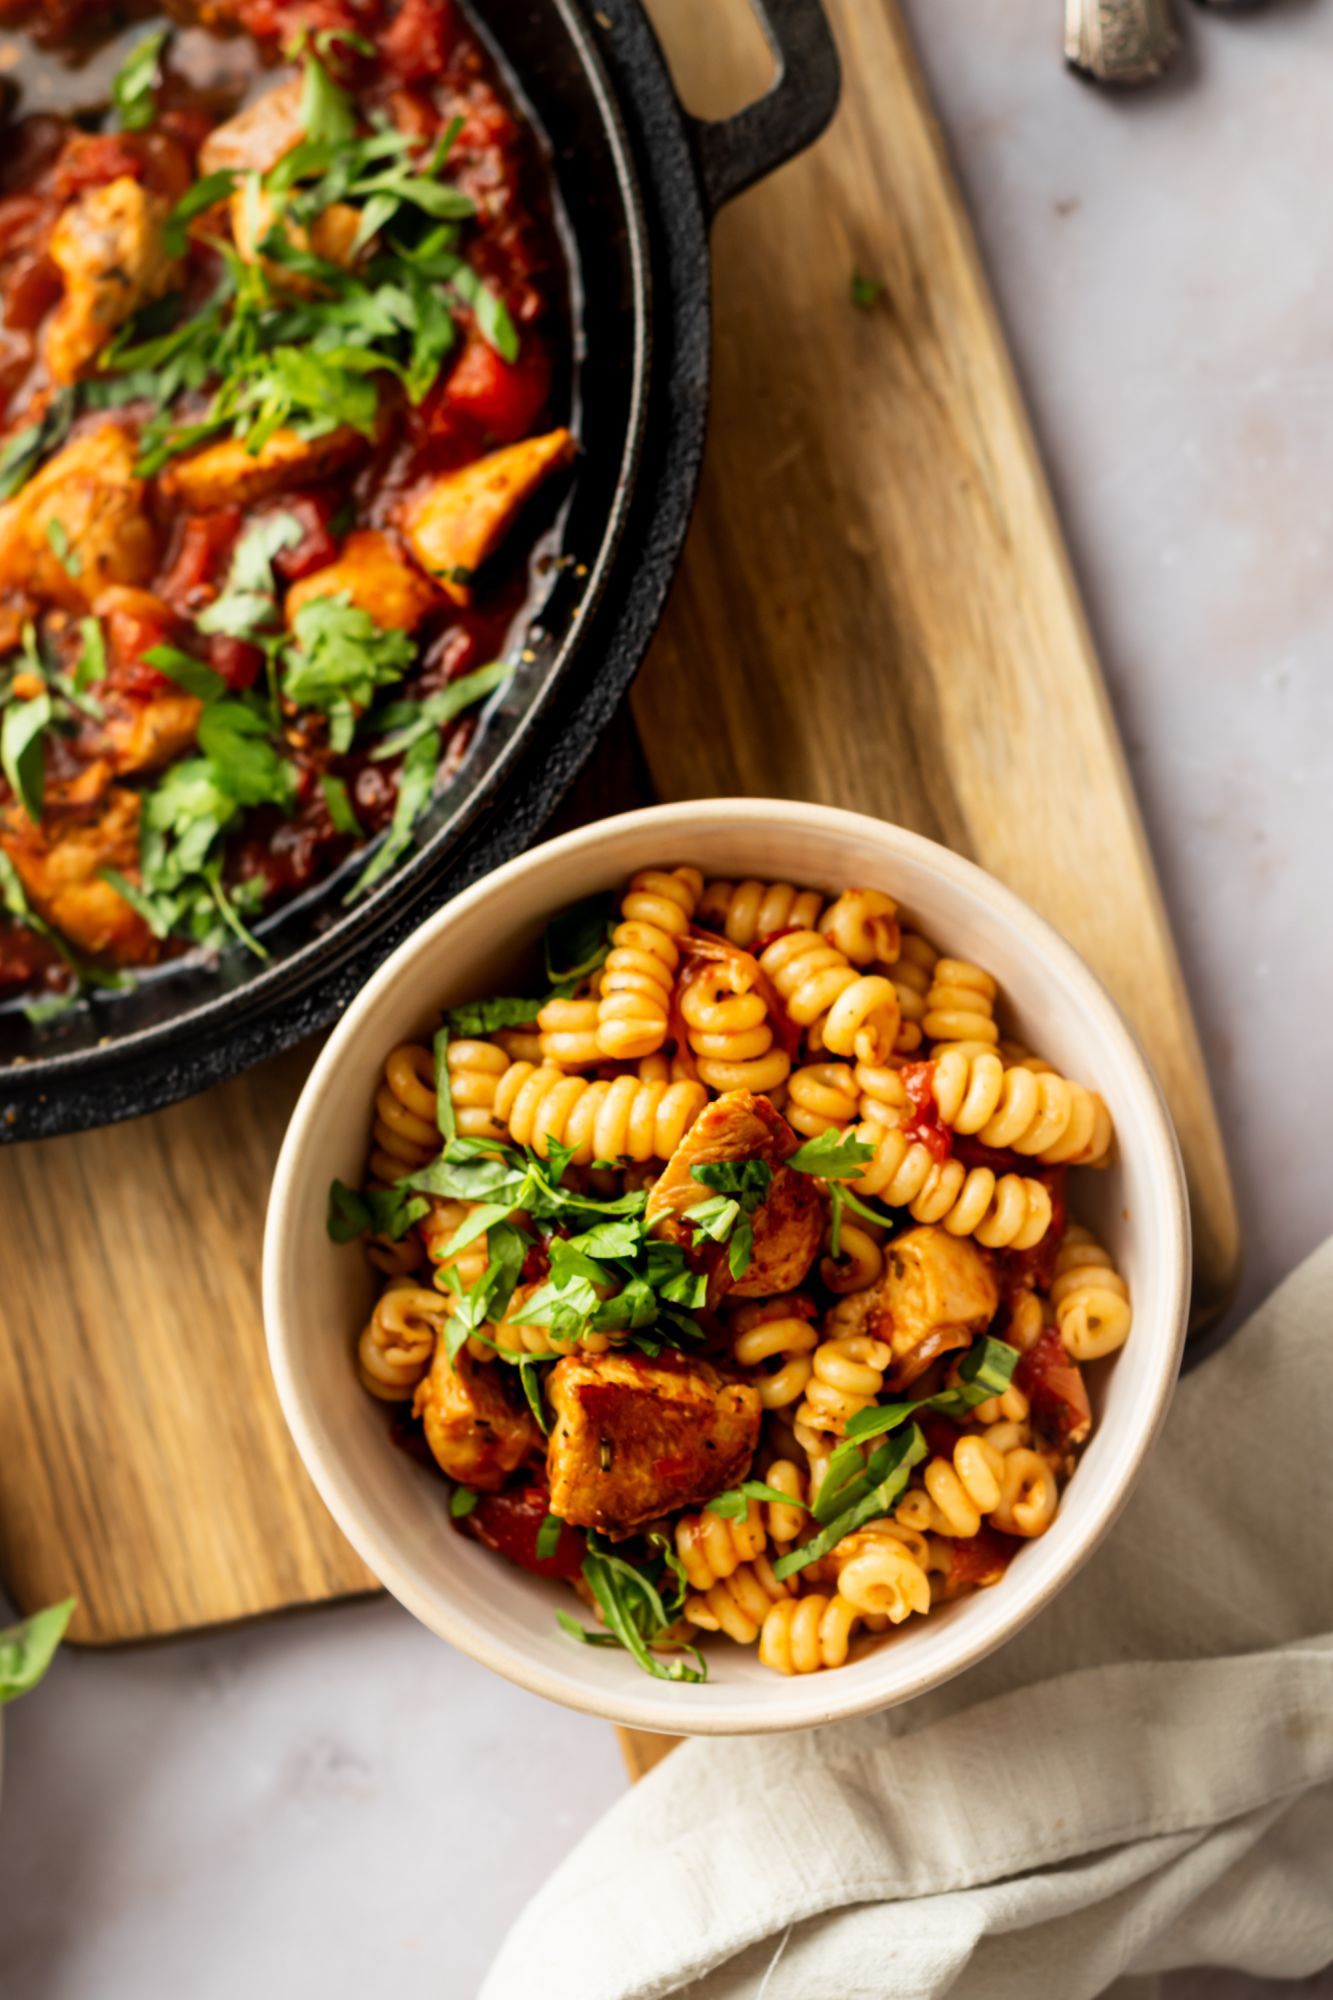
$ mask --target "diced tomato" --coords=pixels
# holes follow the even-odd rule
[[[444,75],[459,30],[454,0],[402,0],[402,4],[379,42],[380,57],[386,73],[405,85]]]
[[[1080,1369],[1068,1354],[1055,1328],[1048,1328],[1020,1361],[1013,1376],[1017,1386],[1029,1398],[1034,1428],[1060,1445],[1081,1443],[1091,1428],[1090,1404]]]
[[[937,1162],[948,1161],[955,1149],[955,1135],[942,1123],[933,1092],[935,1065],[932,1061],[905,1065],[899,1074],[913,1111],[901,1127],[909,1140],[923,1144]]]
[[[439,408],[439,420],[447,424],[460,417],[499,443],[515,442],[528,435],[550,395],[552,370],[549,353],[540,338],[530,334],[524,341],[518,362],[507,364],[474,328],[443,388]]]
[[[94,134],[76,132],[71,134],[54,169],[52,184],[54,193],[62,202],[81,191],[126,176],[141,179],[145,177],[145,156],[141,145],[135,137],[112,133]]]
[[[157,123],[159,130],[167,134],[185,150],[190,159],[194,159],[216,122],[203,106],[181,106],[169,106],[160,113]]]
[[[205,514],[187,516],[181,525],[175,551],[159,586],[161,596],[180,613],[194,614],[220,593],[244,519],[241,509],[232,507]]]
[[[539,1558],[536,1547],[538,1533],[549,1511],[550,1491],[544,1480],[536,1480],[527,1485],[496,1494],[483,1494],[474,1510],[460,1523],[465,1531],[514,1564],[536,1575],[553,1578],[572,1578],[579,1574],[586,1547],[582,1532],[562,1522],[553,1555]]]
[[[208,639],[208,663],[227,683],[230,690],[240,692],[250,688],[258,678],[264,664],[264,654],[260,649],[241,640],[224,634],[213,634]]]
[[[5,276],[3,288],[3,318],[8,331],[34,332],[60,297],[63,288],[59,270],[45,252],[29,252],[16,258]]]
[[[274,573],[285,582],[295,582],[331,564],[338,554],[338,542],[331,530],[331,524],[338,510],[338,500],[326,494],[284,495],[274,511],[295,516],[302,529],[302,540],[277,552],[273,560]]]
[[[170,607],[151,592],[118,586],[114,605],[103,619],[109,666],[109,678],[125,693],[147,696],[164,692],[175,685],[169,678],[144,661],[143,655],[159,646],[178,643],[177,621]]]
[[[963,1585],[983,1587],[999,1581],[1020,1545],[1016,1538],[1003,1535],[984,1523],[976,1536],[949,1540],[948,1544],[950,1559],[949,1581]]]
[[[140,135],[139,141],[144,163],[142,176],[147,186],[174,203],[179,200],[192,184],[194,176],[190,151],[175,137],[164,131],[154,130]]]

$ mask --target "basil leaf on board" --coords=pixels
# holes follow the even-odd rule
[[[75,1608],[75,1598],[69,1597],[0,1632],[0,1705],[14,1700],[31,1691],[47,1671]]]

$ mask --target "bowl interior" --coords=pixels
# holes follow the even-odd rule
[[[719,801],[649,809],[563,837],[500,869],[429,920],[382,968],[346,1013],[306,1085],[278,1165],[265,1248],[265,1312],[276,1382],[299,1449],[332,1513],[374,1572],[425,1624],[490,1666],[546,1696],[631,1725],[693,1734],[802,1727],[888,1705],[931,1687],[988,1652],[1048,1600],[1109,1525],[1164,1414],[1179,1363],[1187,1301],[1188,1229],[1179,1156],[1156,1084],[1112,1003],[1069,947],[1017,899],[961,858],[898,828],[832,809],[761,801]],[[654,1682],[611,1649],[580,1647],[558,1631],[553,1614],[570,1594],[515,1570],[451,1529],[442,1482],[388,1442],[386,1412],[360,1389],[350,1355],[373,1293],[360,1247],[331,1244],[323,1222],[330,1178],[356,1181],[363,1168],[370,1105],[387,1051],[434,1026],[438,1008],[511,986],[550,912],[594,891],[618,886],[635,868],[687,861],[711,876],[787,879],[833,891],[852,884],[886,889],[943,951],[979,961],[1000,980],[1010,1028],[1062,1071],[1101,1091],[1117,1124],[1118,1158],[1108,1170],[1074,1177],[1072,1208],[1111,1249],[1132,1290],[1135,1326],[1123,1351],[1088,1371],[1097,1426],[1050,1531],[1021,1550],[1002,1583],[912,1622],[837,1671],[789,1681],[760,1666],[752,1650],[713,1641],[705,1686]]]

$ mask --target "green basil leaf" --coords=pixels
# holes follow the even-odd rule
[[[495,997],[485,1000],[467,1003],[448,1009],[445,1016],[451,1032],[457,1036],[486,1038],[498,1030],[513,1027],[533,1027],[542,1002],[535,999]]]
[[[75,1608],[75,1598],[69,1597],[0,1632],[0,1704],[7,1703],[31,1691],[46,1673]]]
[[[323,773],[320,779],[321,789],[330,820],[337,832],[355,837],[362,837],[363,831],[352,805],[347,785],[343,779],[332,773]]]
[[[802,1501],[761,1480],[746,1480],[736,1487],[716,1496],[705,1504],[705,1509],[727,1519],[742,1519],[746,1517],[750,1501],[771,1502],[808,1511]]]
[[[472,1489],[462,1485],[456,1485],[450,1498],[449,1509],[451,1517],[455,1519],[465,1518],[474,1511],[481,1496]]]
[[[175,647],[164,645],[150,649],[143,656],[144,662],[165,675],[206,704],[221,700],[228,692],[227,681],[210,666]]]
[[[40,822],[43,810],[45,761],[44,735],[53,718],[54,711],[51,696],[45,692],[6,707],[0,729],[0,766],[23,810],[34,824]]]
[[[438,734],[421,736],[406,752],[399,774],[398,791],[392,820],[380,846],[345,899],[350,902],[390,871],[410,846],[415,823],[431,802],[442,749]]]
[[[455,1138],[457,1129],[455,1109],[453,1103],[447,1057],[451,1031],[447,1023],[437,1031],[433,1041],[433,1054],[436,1082],[436,1110],[437,1126],[446,1144]]]
[[[864,1165],[874,1157],[875,1148],[859,1140],[853,1130],[840,1131],[832,1127],[803,1144],[785,1163],[796,1171],[826,1179],[857,1178]]]
[[[561,1531],[564,1524],[560,1517],[547,1513],[538,1530],[535,1542],[535,1554],[538,1560],[551,1560],[557,1553]]]
[[[914,1423],[909,1429],[880,1447],[883,1468],[877,1483],[864,1497],[835,1516],[814,1538],[778,1558],[773,1567],[775,1578],[782,1581],[825,1555],[845,1537],[870,1520],[888,1515],[907,1484],[912,1467],[926,1456],[926,1443],[918,1427]]]
[[[112,83],[112,98],[122,131],[133,132],[145,130],[152,124],[156,113],[155,92],[160,82],[161,57],[171,31],[164,27],[148,33],[127,55]]]

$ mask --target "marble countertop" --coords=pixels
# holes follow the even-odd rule
[[[1324,904],[1333,777],[1333,225],[1326,198],[1333,143],[1327,103],[1333,9],[1302,0],[1218,18],[1189,9],[1187,54],[1174,81],[1133,98],[1107,99],[1062,72],[1056,0],[909,0],[908,10],[973,212],[1085,590],[1194,996],[1247,1224],[1246,1302],[1255,1300],[1333,1225],[1333,1041],[1310,1040],[1317,996],[1333,996],[1333,927]],[[41,1695],[10,1711],[0,1835],[0,1932],[10,1989],[30,2000],[122,2000],[179,1991],[199,2000],[314,1992],[335,2000],[396,1987],[467,2000],[514,1912],[566,1848],[625,1785],[610,1729],[538,1703],[442,1647],[393,1605],[381,1601],[120,1656],[62,1655]],[[1261,1988],[1216,1978],[1176,1981],[1173,1999],[1250,2000]]]

